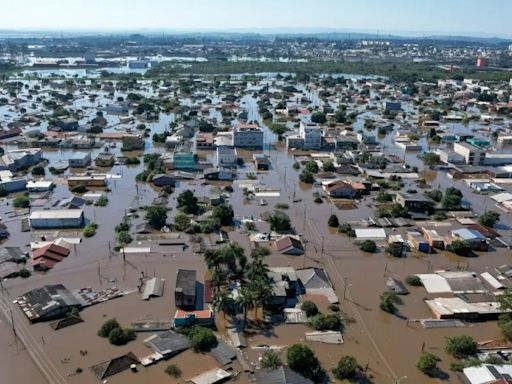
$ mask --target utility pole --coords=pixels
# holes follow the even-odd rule
[[[346,299],[347,287],[347,283],[348,277],[344,277],[343,279],[344,281],[344,285],[343,298],[344,302]]]

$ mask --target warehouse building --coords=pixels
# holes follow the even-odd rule
[[[84,211],[80,209],[67,209],[65,210],[41,210],[32,212],[30,216],[30,221],[32,229],[66,228],[76,228],[83,227],[85,223]]]

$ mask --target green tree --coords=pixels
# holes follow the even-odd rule
[[[377,250],[377,246],[375,242],[371,240],[366,240],[362,242],[359,247],[363,252],[371,253],[375,253]]]
[[[129,342],[135,339],[136,337],[135,333],[133,331],[124,329],[122,328],[114,328],[109,334],[108,338],[110,343],[114,345],[120,346],[121,345],[125,345]]]
[[[283,231],[287,231],[291,229],[291,222],[289,216],[285,213],[281,211],[277,211],[272,215],[270,216],[268,221],[270,226],[270,229],[273,231],[279,232]]]
[[[234,216],[234,212],[232,206],[223,204],[215,207],[212,212],[212,216],[218,218],[223,226],[231,225]]]
[[[315,303],[311,301],[306,301],[302,303],[301,308],[305,313],[308,318],[316,315],[320,312],[319,311]]]
[[[439,357],[431,353],[425,352],[419,357],[416,365],[419,370],[423,373],[429,376],[435,376],[438,370],[437,363],[441,361]]]
[[[431,152],[424,154],[422,157],[424,164],[432,168],[437,165],[440,164],[440,157],[438,154]]]
[[[310,318],[309,319],[309,325],[313,328],[318,331],[324,331],[328,330],[339,331],[341,324],[341,320],[338,314],[334,313],[328,314],[318,314]]]
[[[176,230],[181,231],[185,231],[189,226],[191,221],[187,214],[183,212],[177,212],[174,219],[174,225]]]
[[[8,194],[8,192],[4,186],[0,186],[0,197],[6,197]]]
[[[196,198],[191,190],[186,190],[181,193],[180,194],[177,199],[177,206],[183,210],[188,214],[197,214],[199,210],[198,201],[198,199]]]
[[[445,348],[446,352],[456,358],[465,358],[476,355],[478,349],[478,345],[472,337],[468,335],[460,335],[462,336],[448,337]]]
[[[299,180],[304,183],[309,184],[313,184],[315,180],[313,173],[310,172],[306,170],[303,170],[299,176]]]
[[[404,254],[404,245],[400,243],[390,243],[386,248],[386,253],[394,257],[402,257]]]
[[[39,166],[34,166],[32,169],[32,175],[37,176],[43,176],[45,175],[45,171],[44,167],[37,165]]]
[[[167,210],[165,207],[157,206],[151,206],[146,209],[145,218],[151,226],[156,229],[160,229],[166,225],[167,217]]]
[[[471,254],[471,246],[469,242],[465,240],[461,240],[457,239],[453,240],[451,244],[447,247],[449,251],[450,251],[460,256],[467,256]]]
[[[295,344],[288,348],[287,357],[288,364],[291,369],[316,383],[321,383],[325,375],[325,373],[322,368],[319,361],[309,346],[302,344]]]
[[[282,364],[281,360],[278,354],[274,351],[270,349],[266,349],[262,354],[261,361],[261,367],[265,369],[269,369],[274,370],[280,367]]]
[[[127,244],[131,243],[133,239],[129,232],[125,231],[120,231],[122,232],[118,232],[118,236],[117,237],[119,242],[124,245]]]
[[[214,333],[211,329],[197,326],[195,326],[189,331],[188,336],[191,342],[191,345],[194,351],[203,353],[208,352],[218,344],[217,339]]]
[[[337,380],[341,380],[350,379],[356,376],[358,369],[358,363],[356,359],[352,356],[342,356],[338,362],[336,366],[332,371]]]
[[[182,373],[181,369],[176,365],[175,364],[171,364],[166,367],[165,372],[166,374],[175,378],[177,378],[181,377]]]
[[[496,212],[492,211],[487,211],[479,217],[479,223],[485,226],[490,227],[494,227],[494,226],[500,219],[500,214]]]
[[[318,173],[319,171],[319,167],[316,161],[312,160],[310,160],[305,164],[304,169],[312,173]]]
[[[121,328],[120,324],[119,324],[115,318],[114,319],[110,319],[103,323],[101,327],[97,332],[98,336],[102,337],[107,338],[112,330],[117,328]]]
[[[421,280],[418,276],[414,275],[410,275],[405,280],[408,285],[413,286],[421,286],[423,285]]]
[[[330,160],[329,160],[323,163],[323,171],[328,172],[334,172],[336,169],[333,162]]]
[[[28,196],[21,196],[14,199],[13,204],[15,208],[29,208],[30,204],[30,200]]]
[[[326,123],[327,119],[326,120],[326,116],[323,112],[317,111],[311,115],[311,120],[313,123],[322,124]]]

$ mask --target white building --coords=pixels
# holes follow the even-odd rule
[[[299,128],[299,133],[300,137],[305,141],[303,145],[305,149],[317,149],[321,148],[322,144],[322,128],[318,124],[312,123],[305,123],[301,121]]]
[[[458,143],[454,143],[454,152],[464,157],[466,164],[471,165],[479,166],[480,165],[484,165],[485,158],[486,152],[480,148],[465,142],[460,142]]]
[[[471,384],[480,384],[497,383],[501,382],[505,383],[507,381],[499,381],[502,380],[509,380],[512,376],[512,365],[498,365],[484,364],[484,365],[472,367],[468,367],[463,369],[463,373],[467,380]]]
[[[33,211],[29,217],[31,226],[34,229],[65,228],[76,228],[81,227],[85,224],[84,212],[80,209],[66,209],[60,210],[54,209],[52,210],[43,210]]]
[[[71,158],[69,160],[69,166],[73,168],[81,168],[86,167],[91,164],[91,156],[90,152],[78,152],[74,154],[73,154]]]
[[[235,148],[230,146],[218,146],[216,151],[217,163],[218,166],[229,167],[236,166],[238,161],[237,153]]]

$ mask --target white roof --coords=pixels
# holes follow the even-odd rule
[[[30,220],[39,219],[79,219],[83,214],[83,210],[77,209],[72,209],[58,210],[52,209],[54,210],[43,210],[33,211],[30,216]]]
[[[452,292],[452,290],[446,279],[444,277],[437,274],[417,274],[421,281],[428,293],[441,293]]]
[[[53,184],[53,182],[51,181],[46,181],[42,180],[40,181],[31,181],[27,182],[27,188],[50,188]]]
[[[483,384],[487,383],[492,382],[499,379],[501,377],[495,377],[493,373],[489,369],[489,367],[493,367],[499,374],[504,375],[508,375],[512,376],[512,365],[481,365],[483,366],[463,368],[463,372],[466,377],[471,384]]]
[[[495,289],[502,289],[506,287],[498,281],[495,277],[488,272],[485,272],[481,274],[481,276],[482,278]]]
[[[490,197],[490,198],[499,203],[502,203],[506,201],[512,200],[512,194],[507,192],[502,192],[504,193],[499,193]]]
[[[360,229],[355,229],[356,237],[358,239],[384,239],[386,238],[386,234],[384,229],[382,228],[362,228]]]
[[[189,381],[193,382],[195,384],[213,384],[226,379],[230,377],[230,373],[222,369],[218,368],[214,368],[190,379]]]

